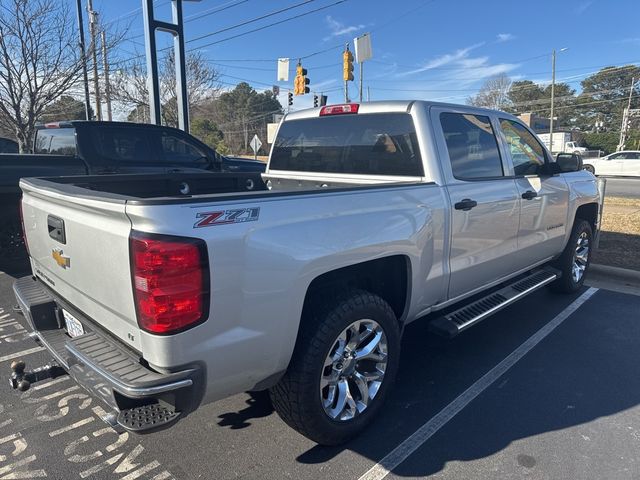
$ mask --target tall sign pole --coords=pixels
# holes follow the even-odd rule
[[[174,55],[176,67],[176,79],[179,129],[189,132],[189,120],[188,97],[186,77],[186,64],[184,43],[182,1],[200,1],[198,0],[172,0],[172,23],[156,20],[154,16],[154,9],[153,0],[142,0],[144,21],[145,43],[147,63],[147,85],[149,93],[150,121],[158,125],[162,124],[161,112],[160,89],[157,55],[157,46],[155,36],[156,31],[168,32],[174,36]]]
[[[90,100],[89,85],[87,69],[87,62],[85,44],[84,29],[81,0],[77,0],[76,4],[79,36],[79,47],[81,52],[81,56],[83,79],[85,102],[84,100],[85,108],[85,120],[91,120],[90,109]]]

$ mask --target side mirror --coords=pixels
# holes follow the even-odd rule
[[[559,167],[561,173],[575,172],[579,171],[583,169],[583,163],[582,159],[579,155],[572,153],[559,153],[556,158],[556,162]]]

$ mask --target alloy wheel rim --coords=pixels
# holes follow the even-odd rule
[[[386,336],[382,328],[376,321],[369,319],[362,319],[354,322],[342,331],[333,344],[325,360],[320,380],[320,395],[324,411],[332,420],[341,421],[348,421],[363,413],[371,403],[378,393],[383,381],[388,361],[387,349],[388,345]]]
[[[579,282],[584,275],[588,263],[590,248],[590,244],[588,236],[586,232],[582,232],[578,237],[574,254],[572,269],[572,277],[574,282]]]

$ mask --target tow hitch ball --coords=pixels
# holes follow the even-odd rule
[[[56,378],[57,377],[66,374],[65,370],[53,362],[30,371],[25,371],[26,365],[24,361],[20,360],[16,360],[11,363],[11,368],[12,372],[10,378],[10,384],[12,388],[24,392],[28,390],[32,384],[43,380]]]

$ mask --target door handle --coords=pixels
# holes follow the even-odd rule
[[[172,173],[178,173],[182,172],[182,169],[174,168],[176,169],[171,169],[167,172]]]
[[[537,192],[529,190],[523,193],[522,193],[521,197],[522,199],[531,200],[534,198],[536,198],[538,196]]]
[[[469,199],[463,199],[463,200],[454,204],[454,209],[459,210],[468,211],[477,206],[477,201],[476,201]]]

